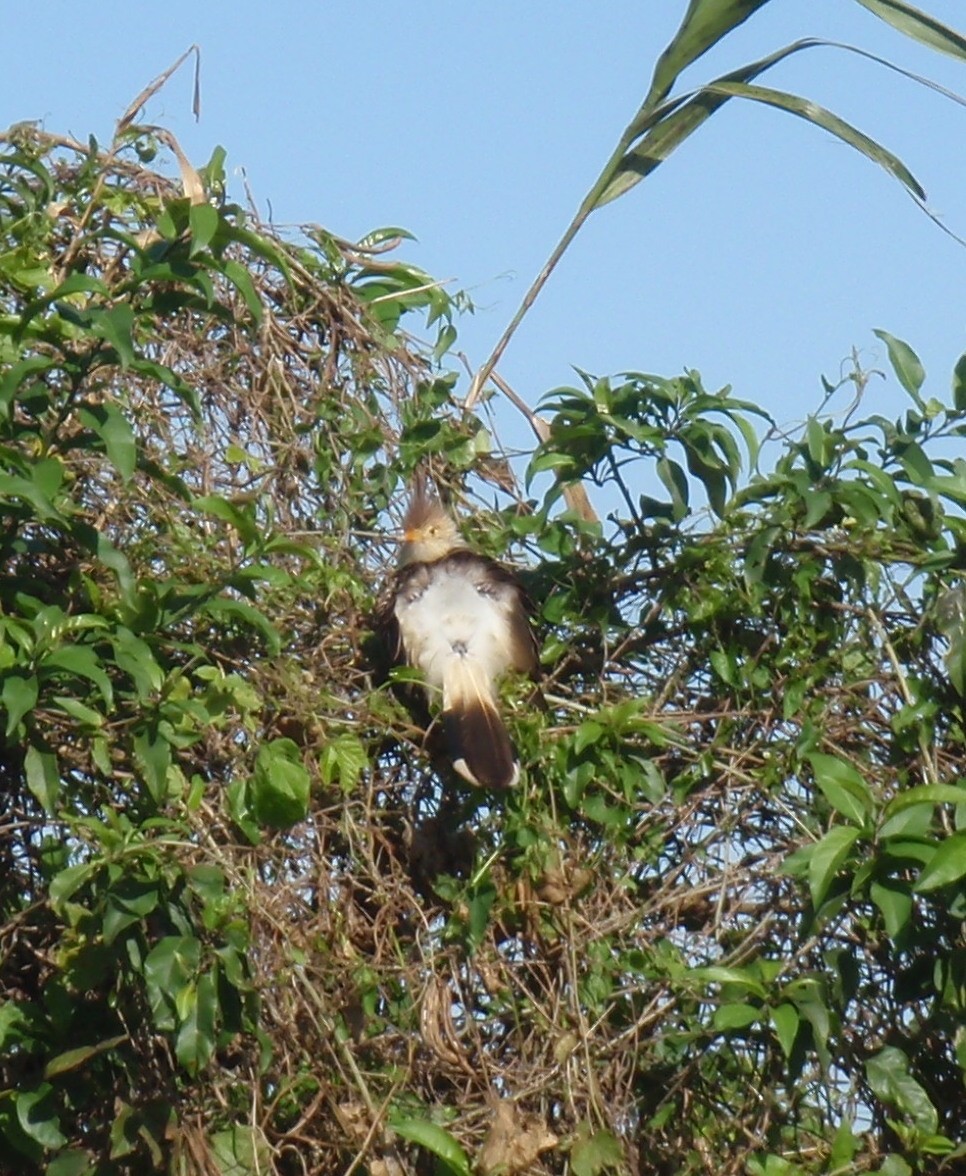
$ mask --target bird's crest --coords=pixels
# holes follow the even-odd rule
[[[425,478],[416,479],[409,506],[403,520],[403,538],[399,558],[400,567],[415,562],[432,562],[441,558],[464,545],[454,520],[444,507],[437,496],[431,492]]]

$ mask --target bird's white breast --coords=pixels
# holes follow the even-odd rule
[[[426,565],[425,574],[413,578],[396,600],[395,611],[405,649],[411,662],[423,671],[430,686],[441,689],[447,662],[454,657],[472,659],[489,681],[503,673],[512,660],[510,614],[512,603],[505,586],[488,581],[485,576],[465,567],[450,568],[445,565]]]

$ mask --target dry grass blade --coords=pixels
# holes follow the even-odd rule
[[[167,82],[191,54],[195,54],[195,70],[193,86],[193,113],[196,119],[200,118],[200,47],[196,44],[192,44],[177,60],[143,89],[132,102],[116,124],[115,138],[124,134],[136,120],[145,105]]]
[[[162,127],[152,126],[144,128],[153,134],[171,150],[178,163],[184,197],[188,198],[191,204],[203,204],[208,200],[200,175],[187,158],[174,135]]]

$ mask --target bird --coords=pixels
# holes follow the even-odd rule
[[[453,769],[470,784],[496,791],[511,788],[519,781],[520,764],[499,710],[498,682],[507,671],[519,671],[536,680],[539,668],[539,647],[529,616],[530,606],[525,591],[515,575],[500,562],[472,550],[462,538],[455,520],[422,479],[417,481],[403,523],[398,559],[382,609],[383,634],[393,660],[422,671],[428,695],[441,696],[443,727]]]

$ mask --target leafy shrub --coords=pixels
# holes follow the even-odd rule
[[[288,241],[224,198],[223,155],[177,184],[144,166],[157,134],[132,128],[109,150],[24,130],[6,137],[0,168],[0,626],[3,808],[0,814],[0,1135],[8,1171],[405,1172],[696,1172],[928,1171],[966,1147],[964,1100],[964,614],[966,362],[957,368],[951,405],[929,397],[912,349],[882,334],[910,409],[897,421],[862,414],[863,372],[846,412],[824,405],[799,429],[781,434],[760,409],[686,375],[593,377],[547,398],[548,434],[530,464],[543,498],[527,498],[479,419],[460,411],[444,361],[455,304],[423,274],[392,256],[393,229],[354,246],[319,231]],[[527,768],[522,786],[501,798],[476,793],[455,776],[373,663],[368,618],[391,554],[392,511],[414,468],[427,462],[446,492],[474,509],[465,526],[482,549],[519,560],[540,609],[547,709],[511,683],[505,705]],[[603,523],[559,507],[561,491],[581,479],[611,511]],[[437,335],[423,345],[403,331],[415,310]]]

